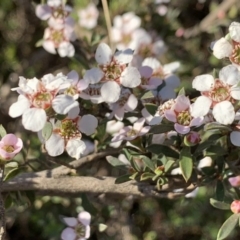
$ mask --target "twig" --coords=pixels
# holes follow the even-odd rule
[[[110,46],[111,50],[113,46],[112,45],[112,32],[111,28],[112,28],[110,15],[108,5],[106,0],[102,0],[102,4],[104,12],[105,19],[107,28],[109,41]]]
[[[69,168],[65,166],[61,166],[51,170],[46,170],[39,172],[38,171],[38,176],[46,177],[53,177],[58,178],[56,177],[67,175],[72,173],[74,168],[75,169],[76,169],[89,162],[91,162],[105,157],[109,155],[114,155],[119,154],[120,150],[118,149],[111,149],[103,152],[95,153],[84,157],[78,160],[73,161],[68,164]]]
[[[1,240],[4,240],[6,235],[6,225],[5,212],[5,208],[3,199],[2,195],[3,189],[3,185],[4,171],[4,167],[5,169],[4,165],[0,165],[0,207],[1,223],[0,234]]]
[[[201,32],[205,32],[208,31],[209,28],[213,26],[213,24],[217,19],[218,21],[218,16],[219,12],[223,11],[224,12],[228,11],[233,5],[237,3],[237,0],[224,0],[216,9],[208,14],[200,23],[200,24],[193,27],[185,30],[184,33],[184,37],[187,38],[193,37],[197,35]]]

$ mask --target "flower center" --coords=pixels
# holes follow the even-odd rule
[[[217,80],[216,79],[214,88],[209,92],[204,92],[203,95],[205,95],[211,98],[213,102],[213,104],[224,101],[225,100],[229,100],[231,97],[230,93],[229,86],[226,85],[219,80]]]
[[[78,88],[77,90],[76,86],[72,86],[70,87],[64,91],[64,94],[68,95],[73,96],[77,94],[78,94]]]
[[[137,131],[136,131],[133,129],[132,129],[128,131],[126,135],[127,137],[136,136],[137,135]]]
[[[15,150],[14,146],[10,145],[6,145],[2,147],[2,149],[9,153],[15,152],[13,151]]]
[[[75,226],[75,232],[78,238],[84,238],[85,236],[85,226],[83,224],[79,223]]]
[[[65,41],[65,39],[64,35],[63,30],[61,30],[51,29],[51,33],[50,40],[52,40],[54,43],[55,47],[59,47],[58,46],[61,42]]]
[[[158,67],[158,68],[154,70],[153,75],[153,76],[158,77],[161,79],[165,79],[166,75],[164,72],[163,68],[162,67]]]
[[[230,59],[233,63],[240,64],[240,44],[235,42],[234,43],[234,47],[232,51],[232,53],[230,57]]]
[[[46,109],[50,107],[51,105],[52,97],[51,93],[47,92],[38,92],[33,98],[33,99],[32,103],[34,107],[39,108]]]
[[[175,104],[175,100],[173,99],[171,99],[169,100],[158,107],[158,112],[160,116],[163,116],[165,111],[168,110],[170,110],[173,105]]]
[[[59,130],[59,134],[65,139],[69,139],[74,138],[76,137],[81,138],[81,134],[79,130],[78,131],[77,121],[75,120],[70,119],[66,119],[61,121],[61,125]]]
[[[120,41],[126,45],[129,43],[130,43],[131,39],[132,39],[131,34],[124,34],[122,37],[122,41]]]
[[[103,80],[103,82],[108,81],[115,81],[119,83],[119,79],[123,70],[125,67],[125,65],[120,65],[118,64],[114,61],[113,61],[108,65],[104,65],[102,69],[105,74],[105,76]]]
[[[178,112],[177,118],[177,122],[181,125],[185,126],[189,126],[190,122],[191,122],[192,118],[189,112],[190,111],[183,111],[179,113]]]

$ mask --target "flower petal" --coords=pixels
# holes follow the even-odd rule
[[[61,57],[73,57],[75,53],[75,49],[73,45],[69,42],[65,42],[67,41],[60,43],[58,48],[58,52]]]
[[[61,239],[64,240],[75,240],[77,236],[73,228],[71,228],[67,227],[69,228],[65,228],[61,234]]]
[[[19,95],[18,100],[18,101],[12,104],[9,109],[9,115],[13,118],[21,116],[24,112],[25,111],[30,108],[30,103],[28,99],[24,96],[23,95]]]
[[[66,150],[69,155],[70,156],[76,159],[76,160],[80,159],[81,156],[86,148],[86,146],[84,142],[79,139],[71,139],[67,142],[66,149]]]
[[[179,133],[182,134],[186,134],[190,131],[190,127],[188,126],[184,126],[177,123],[175,123],[174,126],[175,130]]]
[[[37,5],[35,12],[38,18],[40,18],[42,20],[46,20],[51,17],[52,12],[51,8],[46,4],[42,5]]]
[[[117,101],[119,99],[121,90],[120,86],[115,82],[110,81],[105,83],[104,83],[101,88],[101,95],[105,102],[109,103],[113,103]]]
[[[33,132],[37,132],[41,130],[44,126],[46,122],[47,118],[46,113],[43,109],[31,108],[25,111],[22,116],[22,123],[25,129],[33,131]]]
[[[228,65],[228,66],[222,68],[219,73],[219,78],[221,81],[230,85],[234,85],[239,83],[240,79],[240,73],[236,66],[232,65]]]
[[[212,112],[214,117],[218,123],[225,124],[225,125],[230,124],[234,121],[235,115],[235,111],[233,106],[231,102],[227,101],[222,101],[224,102],[217,103],[214,107]]]
[[[221,59],[227,57],[229,57],[232,52],[233,48],[231,44],[227,39],[223,38],[222,38],[218,40],[214,43],[213,48],[213,54],[216,58]]]
[[[49,155],[54,157],[57,156],[61,155],[64,151],[65,146],[64,145],[64,141],[61,137],[60,135],[56,134],[53,133],[47,141],[46,140],[45,147]]]
[[[194,78],[193,82],[192,83],[192,87],[199,91],[209,91],[214,85],[215,81],[212,75],[206,74],[202,75],[200,75]]]
[[[78,214],[78,219],[84,226],[88,226],[89,225],[91,220],[91,216],[89,212],[83,211]]]
[[[70,217],[64,217],[63,220],[66,225],[70,227],[75,227],[76,226],[78,222],[76,218]]]
[[[194,117],[199,117],[204,116],[209,112],[212,102],[208,97],[204,96],[201,96],[196,99],[196,101],[192,104],[191,111],[191,115]]]
[[[100,43],[97,49],[95,54],[95,58],[98,63],[98,64],[102,65],[109,64],[111,62],[112,58],[112,51],[108,45],[104,43]]]
[[[121,65],[130,63],[132,61],[133,57],[133,52],[135,52],[131,49],[127,49],[123,51],[118,51],[114,54],[114,58],[117,62],[118,63]]]
[[[230,137],[231,143],[236,146],[240,147],[240,132],[236,131],[232,131],[234,132],[231,132]]]
[[[126,87],[133,88],[139,86],[141,82],[141,76],[137,68],[133,67],[127,67],[122,73],[120,79],[121,84]]]
[[[77,101],[75,101],[73,97],[68,95],[67,95],[62,94],[55,97],[52,102],[52,107],[56,113],[61,114],[66,114],[73,108],[75,108],[80,105],[79,104]]]
[[[79,128],[81,132],[85,133],[86,135],[90,135],[94,133],[98,125],[98,121],[97,118],[92,115],[88,114],[89,115],[85,115],[79,120],[78,125]]]
[[[229,32],[231,39],[232,39],[237,42],[240,42],[240,23],[236,22],[232,22],[229,27]]]
[[[83,77],[83,79],[89,83],[90,84],[95,84],[99,82],[104,76],[104,75],[103,71],[98,68],[93,68],[91,69],[86,71]]]

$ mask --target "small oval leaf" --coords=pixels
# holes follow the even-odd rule
[[[240,214],[234,214],[230,216],[223,224],[219,230],[217,237],[217,240],[221,240],[226,239],[235,227],[237,224],[238,223]]]

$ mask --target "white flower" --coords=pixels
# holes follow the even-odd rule
[[[47,118],[46,110],[48,110],[51,106],[58,114],[66,114],[72,108],[76,106],[76,104],[72,98],[68,99],[60,95],[56,96],[60,89],[69,85],[66,80],[66,76],[65,76],[60,73],[56,76],[49,74],[43,76],[42,81],[35,78],[31,79],[25,79],[24,77],[20,77],[19,83],[19,87],[12,89],[17,91],[20,95],[17,102],[11,105],[9,112],[10,117],[17,117],[22,115],[22,122],[25,129],[30,130],[36,132],[41,130],[44,126],[46,122]]]
[[[131,49],[127,49],[124,51],[118,51],[114,54],[112,54],[112,51],[107,44],[101,43],[98,47],[96,51],[95,58],[99,65],[99,68],[93,68],[87,71],[86,72],[83,78],[86,81],[90,84],[97,84],[101,83],[100,89],[100,93],[102,98],[105,102],[111,103],[115,102],[119,99],[121,90],[121,85],[125,87],[133,88],[139,85],[141,81],[140,74],[136,68],[128,66],[131,61],[133,56],[133,52]]]
[[[123,120],[125,111],[126,112],[130,112],[134,110],[137,106],[138,102],[137,98],[128,90],[130,89],[122,89],[122,91],[119,99],[117,102],[110,104],[109,105],[112,110],[112,112],[110,118],[114,115],[115,116],[117,120]]]
[[[240,79],[240,73],[236,67],[232,65],[228,65],[220,70],[219,75],[219,79],[214,79],[212,75],[206,74],[198,76],[193,80],[192,87],[200,91],[203,96],[200,97],[196,100],[195,105],[197,110],[193,113],[195,117],[207,112],[212,108],[213,109],[212,113],[214,117],[219,123],[224,124],[230,124],[234,121],[235,117],[235,111],[232,102],[235,100],[240,100],[240,87],[238,86]]]
[[[99,15],[99,11],[95,5],[96,4],[90,3],[87,7],[78,11],[79,21],[80,26],[84,27],[88,29],[93,29],[97,24],[97,20]]]
[[[54,157],[62,154],[66,150],[69,155],[74,158],[78,159],[87,151],[85,142],[81,140],[82,136],[82,133],[89,135],[93,134],[98,124],[97,119],[92,115],[84,115],[83,117],[75,116],[72,118],[69,117],[61,121],[54,122],[53,118],[51,121],[53,127],[53,131],[49,139],[45,141],[42,136],[40,131],[38,135],[40,139],[45,145],[45,147],[49,155]]]
[[[85,240],[89,238],[90,236],[90,225],[91,217],[90,213],[86,212],[87,211],[83,211],[78,214],[78,218],[68,217],[64,217],[63,220],[68,227],[64,229],[62,233],[61,234],[61,239],[64,240],[77,240],[75,239],[81,240]]]

